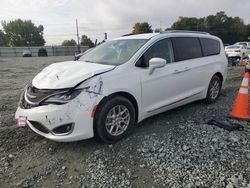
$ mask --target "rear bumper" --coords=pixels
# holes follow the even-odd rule
[[[229,57],[234,57],[241,58],[242,54],[239,52],[226,52],[228,58]]]

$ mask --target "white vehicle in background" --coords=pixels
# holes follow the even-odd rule
[[[250,57],[250,42],[238,42],[234,44],[239,45],[245,45],[247,49],[248,55],[249,60],[250,59],[249,55]]]
[[[233,45],[243,45],[247,46],[247,49],[250,50],[250,42],[238,42]]]
[[[22,54],[22,57],[32,57],[32,54],[30,50],[28,49],[29,50],[24,50]]]
[[[233,57],[241,59],[239,58],[243,57],[244,58],[248,57],[249,51],[250,50],[248,50],[246,45],[230,45],[232,46],[227,46],[226,45],[225,50],[227,57]]]
[[[167,32],[126,36],[106,42],[96,47],[76,61],[55,63],[43,69],[25,88],[20,100],[19,106],[16,112],[15,117],[19,126],[27,125],[35,132],[51,140],[64,142],[80,140],[90,138],[95,136],[108,143],[118,141],[128,134],[135,124],[151,116],[191,102],[203,99],[209,103],[215,102],[219,96],[222,85],[226,81],[227,69],[227,60],[222,41],[218,38],[207,33],[184,31],[165,31]]]

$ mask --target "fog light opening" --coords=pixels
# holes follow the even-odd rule
[[[65,135],[70,134],[73,130],[73,128],[74,124],[72,123],[68,123],[70,124],[66,124],[58,127],[52,130],[52,132],[56,135]]]

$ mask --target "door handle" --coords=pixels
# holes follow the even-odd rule
[[[189,67],[185,67],[184,71],[182,72],[188,71],[191,69]]]
[[[178,74],[184,71],[178,70],[174,70],[173,74]]]
[[[185,69],[183,70],[176,70],[178,69],[174,70],[173,74],[177,74],[188,71],[191,69],[189,67],[185,67]]]

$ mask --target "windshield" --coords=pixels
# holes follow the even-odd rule
[[[108,65],[120,65],[126,62],[148,41],[147,39],[125,39],[123,40],[115,40],[106,42],[96,47],[88,53],[83,55],[79,60],[79,61],[83,61],[92,63],[96,63]]]

